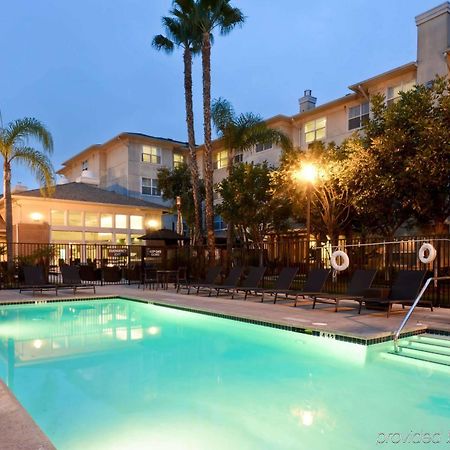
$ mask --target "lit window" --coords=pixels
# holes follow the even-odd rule
[[[389,105],[396,101],[400,96],[400,92],[405,92],[410,90],[414,87],[415,83],[415,81],[410,81],[405,83],[403,82],[396,86],[388,87],[387,91],[386,100],[386,104]]]
[[[82,213],[79,211],[68,211],[68,225],[71,226],[79,226],[81,227],[83,223],[82,220]]]
[[[120,234],[116,233],[115,236],[115,243],[117,244],[126,245],[127,243],[127,238],[128,240],[127,234]]]
[[[226,150],[222,150],[215,153],[214,158],[214,164],[213,162],[214,169],[219,169],[226,168],[228,165],[228,151]]]
[[[175,168],[179,167],[185,163],[185,160],[183,155],[182,154],[174,153],[173,156],[173,164],[174,168]]]
[[[112,243],[112,233],[91,232],[85,232],[85,241],[88,242],[88,241],[93,242],[97,242]]]
[[[82,160],[82,166],[81,170],[83,171],[87,171],[88,169],[88,160],[84,160],[83,162]]]
[[[142,194],[146,195],[157,196],[161,196],[161,191],[158,186],[158,180],[156,179],[147,178],[143,177],[142,180]]]
[[[145,241],[139,239],[139,237],[142,235],[140,234],[132,234],[130,237],[131,244],[134,244],[143,245],[143,244]]]
[[[58,241],[71,242],[82,241],[82,232],[66,231],[52,231],[52,241]]]
[[[305,142],[310,143],[319,140],[324,139],[326,135],[326,118],[324,117],[305,123],[304,129],[305,133]]]
[[[361,128],[369,118],[369,102],[366,102],[359,105],[354,106],[349,108],[348,121],[348,129],[351,130]]]
[[[116,214],[115,217],[115,227],[118,228],[122,229],[127,228],[127,215],[120,214]]]
[[[227,229],[227,225],[226,224],[223,220],[221,216],[216,215],[214,218],[214,230],[217,231],[225,230]]]
[[[85,212],[85,226],[88,227],[99,227],[99,217],[98,213]]]
[[[131,229],[140,230],[144,229],[144,220],[143,216],[130,215],[130,227]]]
[[[100,217],[100,227],[103,228],[112,228],[113,226],[113,218],[112,214],[101,214]]]
[[[266,143],[264,144],[260,143],[255,146],[256,153],[257,152],[259,152],[273,148],[272,147],[272,143]]]
[[[61,210],[51,210],[51,224],[54,225],[66,225],[65,220],[65,211]]]
[[[156,164],[161,164],[161,149],[156,147],[147,146],[143,146],[142,153],[142,161],[147,163]]]

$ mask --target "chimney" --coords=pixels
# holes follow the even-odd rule
[[[14,194],[18,194],[20,193],[28,190],[28,187],[20,182],[18,182],[12,189],[12,193]]]
[[[415,18],[417,27],[417,84],[425,84],[434,79],[436,75],[444,76],[448,74],[448,55],[447,53],[450,48],[450,3],[448,1],[440,5],[419,15]]]
[[[317,99],[311,95],[312,91],[308,89],[304,91],[304,96],[299,99],[299,107],[300,113],[313,109],[315,107]]]

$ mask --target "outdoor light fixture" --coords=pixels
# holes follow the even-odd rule
[[[34,212],[30,214],[30,218],[35,222],[38,222],[42,220],[43,216],[41,213],[37,212]]]
[[[158,221],[154,219],[149,219],[147,222],[147,226],[151,229],[156,229],[158,226]]]

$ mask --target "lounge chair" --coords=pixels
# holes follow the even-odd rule
[[[360,304],[364,301],[364,297],[366,292],[371,286],[377,271],[376,269],[370,270],[357,269],[354,273],[345,294],[334,294],[324,293],[313,297],[313,302],[312,309],[314,309],[317,302],[320,303],[335,304],[335,312],[337,312],[341,300],[351,300],[359,303]]]
[[[244,300],[246,300],[249,292],[253,291],[257,291],[266,271],[266,267],[250,267],[246,278],[242,281],[241,285],[231,290],[232,294],[232,299],[234,299],[234,295],[240,292],[244,292],[245,294]]]
[[[308,297],[308,298],[312,298],[316,295],[321,293],[325,284],[330,273],[329,269],[319,269],[310,270],[305,283],[301,291],[293,290],[279,291],[277,292],[286,294],[286,297],[291,296],[295,296],[295,300],[294,307],[298,306],[297,305],[298,299],[300,297],[304,299]],[[273,302],[276,303],[276,297]]]
[[[58,285],[47,283],[45,275],[43,266],[23,266],[24,284],[20,286],[19,290],[20,294],[23,291],[32,291],[33,295],[37,291],[41,292],[55,290],[56,296],[58,293]]]
[[[177,287],[177,293],[182,289],[186,289],[188,296],[190,293],[191,288],[197,289],[196,290],[197,295],[201,288],[207,288],[215,283],[216,280],[219,276],[222,268],[219,266],[208,267],[205,278],[199,280],[188,282],[190,281],[180,282]]]
[[[273,288],[267,289],[258,289],[255,293],[262,293],[261,302],[263,302],[265,294],[275,295],[275,303],[277,299],[279,293],[283,293],[287,296],[292,284],[294,279],[297,274],[299,269],[296,267],[284,267],[281,271],[277,279]]]
[[[219,295],[220,291],[224,290],[228,292],[236,288],[243,274],[244,268],[240,266],[237,266],[232,268],[230,272],[222,284],[218,285],[204,286],[209,288],[209,292],[208,296],[211,296],[212,291],[215,290],[216,292],[216,297],[220,296]]]
[[[75,266],[64,265],[60,268],[63,279],[63,283],[60,287],[60,289],[68,288],[73,290],[74,295],[77,289],[93,289],[95,295],[96,291],[95,284],[91,283],[83,283],[80,276],[80,272],[79,268]]]
[[[426,270],[401,270],[398,273],[394,281],[387,298],[366,298],[360,303],[359,312],[361,312],[362,303],[366,304],[370,303],[384,306],[385,304],[387,307],[387,316],[388,318],[394,304],[402,304],[403,309],[405,305],[412,305],[420,291],[427,272]],[[422,301],[422,304],[425,303],[433,310],[433,306],[431,301]]]

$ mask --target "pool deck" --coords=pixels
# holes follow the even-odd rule
[[[33,295],[29,292],[21,293],[16,290],[0,290],[0,304],[71,299],[81,299],[111,297],[123,297],[206,313],[276,325],[297,331],[331,334],[358,343],[373,343],[378,341],[391,339],[393,333],[399,326],[407,310],[402,310],[400,305],[396,305],[392,315],[388,319],[385,312],[363,309],[360,316],[357,311],[358,304],[354,302],[341,302],[340,311],[335,314],[333,305],[317,304],[313,311],[311,301],[301,301],[295,309],[292,301],[282,299],[279,303],[273,304],[268,298],[262,304],[259,297],[250,296],[245,302],[242,294],[233,300],[230,296],[212,297],[194,295],[178,294],[174,289],[162,290],[141,290],[136,285],[126,286],[111,285],[98,287],[95,295],[91,290],[80,289],[75,295],[70,291],[60,291],[58,297],[51,292]],[[4,384],[0,380],[0,449],[5,450],[49,450],[55,448]],[[450,333],[450,309],[437,308],[432,312],[427,308],[417,308],[404,331],[410,333],[432,330]]]

